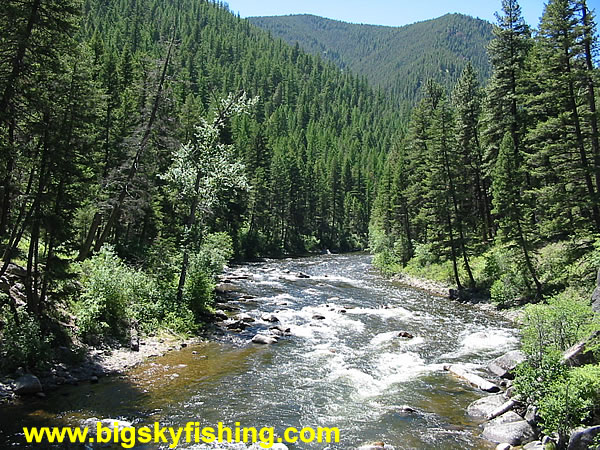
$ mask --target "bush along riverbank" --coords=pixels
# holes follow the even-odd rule
[[[43,395],[43,391],[65,384],[75,384],[81,381],[95,382],[104,375],[122,372],[151,356],[157,356],[200,339],[207,325],[214,321],[215,289],[219,275],[233,255],[232,242],[225,232],[205,236],[197,252],[191,255],[180,301],[177,297],[179,274],[173,257],[167,253],[156,255],[155,271],[143,271],[125,263],[111,246],[106,246],[97,254],[81,263],[73,263],[68,267],[69,276],[58,290],[61,294],[53,309],[34,316],[29,312],[22,288],[26,270],[17,264],[10,264],[2,281],[4,287],[16,301],[1,309],[0,402],[9,401],[16,395]]]

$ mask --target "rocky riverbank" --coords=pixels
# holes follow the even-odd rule
[[[18,368],[14,373],[7,374],[0,379],[0,404],[10,403],[33,395],[43,398],[46,392],[59,388],[64,385],[76,385],[80,383],[96,383],[106,376],[124,374],[130,369],[150,358],[161,356],[170,351],[178,350],[194,343],[200,342],[202,338],[193,338],[183,339],[175,335],[165,334],[160,336],[142,338],[139,342],[139,348],[116,346],[100,348],[91,347],[86,349],[82,360],[73,363],[59,362],[53,363],[50,368],[42,371],[29,372],[22,368]],[[66,360],[75,358],[70,349],[62,346],[59,353],[63,354]]]
[[[556,448],[558,436],[546,436],[542,434],[536,407],[527,403],[516,395],[512,386],[513,372],[517,365],[525,360],[525,355],[519,351],[512,351],[490,362],[487,367],[488,372],[498,381],[498,385],[504,388],[504,392],[484,397],[470,404],[466,413],[471,417],[482,421],[482,430],[481,437],[497,445],[496,450],[510,450],[516,447],[521,447],[526,450],[539,450]],[[567,450],[584,450],[590,448],[600,434],[600,425],[577,429],[573,431],[566,446]],[[588,361],[590,355],[586,353],[586,340],[573,346],[563,354],[563,363],[569,366],[578,366]],[[491,392],[495,392],[479,386],[482,389]]]

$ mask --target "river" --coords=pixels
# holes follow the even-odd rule
[[[486,449],[495,447],[478,438],[479,426],[466,416],[467,404],[485,395],[443,371],[443,363],[460,363],[477,371],[489,360],[517,347],[518,339],[515,327],[500,314],[435,296],[389,281],[371,267],[371,257],[365,254],[349,254],[278,260],[247,264],[232,269],[237,292],[256,298],[232,303],[257,320],[244,333],[227,332],[206,343],[186,348],[149,361],[133,369],[127,376],[103,379],[99,384],[62,388],[44,400],[34,399],[5,409],[0,415],[2,445],[13,448],[23,441],[17,430],[19,426],[39,424],[52,425],[79,424],[84,418],[123,418],[139,426],[156,421],[169,426],[182,426],[190,420],[209,426],[221,421],[232,426],[236,421],[245,426],[272,426],[280,436],[286,427],[339,427],[342,442],[329,445],[329,449],[353,449],[364,443],[382,441],[396,449]],[[271,324],[260,319],[264,313],[273,313],[292,334],[273,345],[261,346],[248,342],[258,332],[266,332]],[[289,445],[290,449],[324,449],[326,444]],[[243,446],[211,446],[195,445],[195,449],[216,448],[247,448]],[[409,331],[414,339],[398,338],[399,331]],[[401,411],[404,404],[414,408],[416,412]],[[310,278],[298,278],[300,271]]]

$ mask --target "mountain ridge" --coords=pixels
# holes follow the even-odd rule
[[[420,88],[427,79],[432,78],[448,88],[455,83],[469,60],[479,72],[480,81],[485,81],[491,73],[486,48],[492,37],[492,26],[488,21],[457,13],[450,13],[443,16],[399,27],[368,24],[356,24],[309,14],[300,14],[281,16],[257,16],[247,18],[251,23],[268,31],[275,37],[293,45],[297,44],[307,52],[321,55],[343,69],[348,69],[360,76],[365,76],[373,87],[381,87],[401,103],[406,102],[412,104],[418,99]]]

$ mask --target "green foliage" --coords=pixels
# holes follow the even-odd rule
[[[589,365],[569,370],[564,377],[557,377],[548,387],[548,393],[539,402],[539,412],[543,425],[543,431],[548,434],[556,431],[562,436],[568,436],[571,430],[584,423],[593,416],[594,411],[598,411],[600,403],[600,365]]]
[[[518,367],[515,382],[515,389],[522,397],[537,406],[543,432],[548,435],[558,433],[563,443],[568,437],[571,430],[586,423],[598,410],[600,402],[600,365],[589,365],[571,369],[560,362],[560,353],[547,353],[539,365],[525,363]]]
[[[76,300],[73,306],[77,317],[78,333],[87,340],[95,341],[109,335],[124,338],[128,329],[130,320],[134,318],[144,323],[150,322],[156,315],[156,306],[157,294],[153,288],[153,283],[143,272],[129,268],[124,263],[115,253],[112,247],[106,246],[96,255],[81,264],[80,271],[81,275],[82,291],[80,298]]]
[[[214,295],[214,283],[212,274],[208,270],[205,257],[201,254],[192,255],[184,288],[183,299],[188,307],[196,317],[200,317],[212,310]]]
[[[515,248],[507,246],[498,246],[485,253],[484,279],[483,286],[489,286],[491,300],[500,307],[507,307],[516,305],[521,299],[526,298],[530,291],[530,287],[528,284],[528,275],[521,260],[522,259]]]
[[[600,329],[600,324],[594,314],[588,301],[576,291],[568,290],[552,297],[547,300],[547,304],[528,305],[524,310],[523,325],[523,336],[522,345],[524,350],[533,361],[542,361],[545,354],[552,351],[560,352],[564,351],[579,341],[590,336],[593,331]]]
[[[40,322],[27,312],[25,308],[17,308],[17,318],[11,309],[6,306],[0,312],[0,317],[3,323],[3,326],[0,337],[0,357],[1,362],[0,369],[10,371],[24,364],[31,369],[42,368],[45,363],[50,360],[52,356],[50,343],[51,337],[42,333]]]
[[[203,240],[196,258],[196,264],[210,275],[214,276],[220,274],[228,262],[232,259],[234,254],[233,247],[233,242],[229,234],[225,232],[209,233]]]

